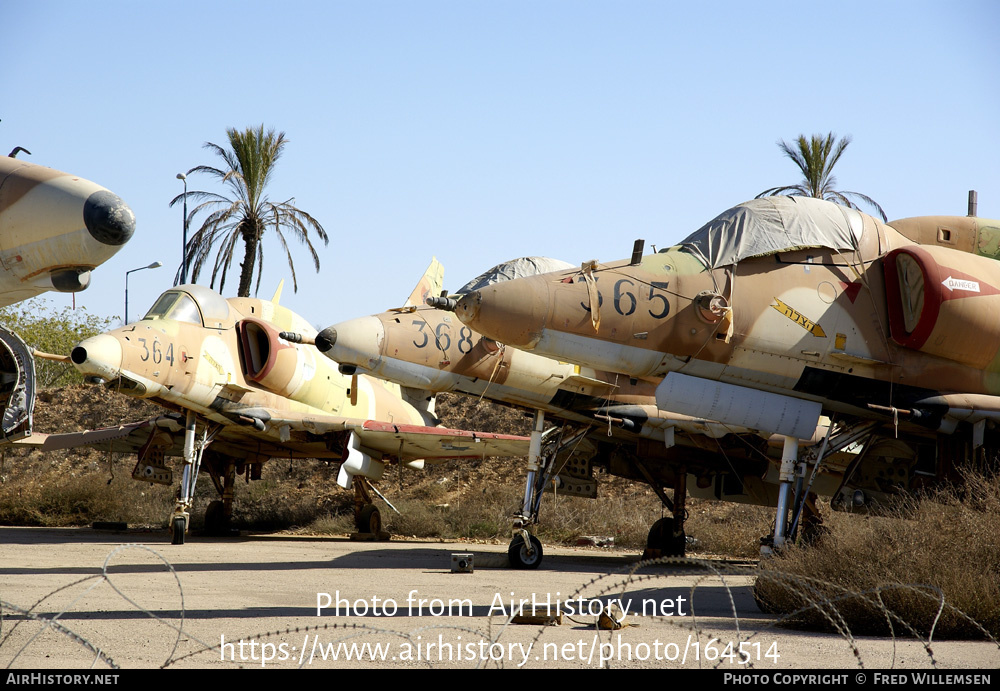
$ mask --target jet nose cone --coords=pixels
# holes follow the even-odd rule
[[[317,338],[317,347],[328,357],[341,364],[358,366],[367,369],[374,369],[380,358],[386,330],[378,317],[368,316],[340,323],[323,330]],[[324,344],[319,343],[324,339]]]
[[[537,344],[548,314],[548,289],[545,283],[532,278],[515,279],[495,284],[467,294],[458,301],[455,311],[458,318],[465,324],[491,339],[522,349],[531,349]]]
[[[319,332],[315,339],[316,347],[324,354],[332,348],[333,348],[337,340],[337,330],[331,326]]]
[[[457,303],[454,311],[462,322],[468,324],[473,323],[478,316],[479,308],[482,301],[482,295],[480,291],[473,291],[463,296]]]
[[[81,373],[90,376],[98,376],[109,380],[119,376],[122,363],[122,348],[120,342],[112,336],[107,334],[102,334],[84,340],[71,351],[71,359]]]
[[[84,219],[87,229],[94,238],[103,244],[113,246],[119,246],[125,244],[133,235],[135,228],[135,217],[131,209],[118,196],[107,190],[99,190],[90,195],[84,204]]]

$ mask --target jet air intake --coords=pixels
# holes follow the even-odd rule
[[[942,247],[926,245],[905,247],[889,253],[884,261],[890,332],[892,339],[899,345],[981,369],[992,363],[1000,348],[1000,324],[995,317],[1000,310],[1000,265],[995,259],[973,255]]]
[[[315,367],[307,367],[305,349],[299,349],[282,340],[278,331],[268,323],[252,319],[244,319],[238,325],[242,358],[246,377],[250,381],[274,393],[291,398],[303,386],[306,370],[313,371]]]
[[[64,269],[51,272],[50,277],[53,288],[59,292],[78,292],[87,288],[90,284],[91,276],[89,268],[81,268],[79,269]]]

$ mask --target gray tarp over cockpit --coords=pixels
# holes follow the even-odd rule
[[[860,243],[864,225],[863,216],[857,211],[829,202],[808,197],[775,196],[749,201],[727,210],[683,240],[678,246],[696,256],[713,269],[734,264],[743,259],[813,247],[844,251],[856,249]]]
[[[456,292],[459,294],[467,294],[490,285],[517,278],[574,268],[574,265],[553,258],[537,257],[524,257],[508,261],[491,268],[473,279]]]

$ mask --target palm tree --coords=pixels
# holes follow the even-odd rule
[[[269,201],[265,190],[287,140],[283,132],[276,135],[273,129],[265,132],[262,124],[259,128],[248,127],[243,132],[228,127],[229,150],[207,141],[204,146],[220,156],[225,163],[225,167],[198,166],[187,173],[206,173],[216,178],[229,188],[230,196],[201,191],[188,191],[187,195],[201,202],[188,214],[187,223],[203,211],[207,214],[200,228],[187,242],[184,261],[191,267],[191,281],[196,282],[214,247],[219,244],[212,273],[211,287],[219,277],[219,290],[223,291],[226,274],[230,268],[238,241],[243,240],[244,255],[241,270],[238,297],[248,297],[255,270],[257,274],[255,292],[259,290],[263,260],[263,236],[269,228],[274,230],[285,252],[296,292],[297,284],[294,266],[285,235],[287,231],[309,249],[317,273],[321,264],[309,236],[310,228],[328,245],[328,236],[319,222],[307,213],[293,206],[294,198],[278,203]],[[171,207],[185,198],[182,193],[169,202]]]
[[[854,197],[875,208],[885,222],[888,218],[881,206],[871,198],[861,193],[835,190],[836,179],[831,172],[852,139],[849,135],[837,141],[833,132],[825,136],[814,134],[808,142],[802,134],[796,140],[797,148],[782,140],[777,143],[785,154],[797,165],[803,176],[803,181],[798,184],[771,188],[759,194],[756,198],[786,194],[793,196],[807,196],[836,202],[853,209],[861,210],[849,197]]]

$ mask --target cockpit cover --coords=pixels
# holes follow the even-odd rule
[[[466,294],[490,285],[512,279],[574,268],[574,265],[555,259],[544,257],[524,257],[505,262],[492,268],[475,278],[456,292],[460,294]]]
[[[731,265],[743,259],[799,249],[819,247],[848,252],[859,245],[863,228],[862,215],[857,211],[826,201],[809,197],[773,196],[749,201],[727,210],[679,243],[682,248],[696,255],[711,268]]]

